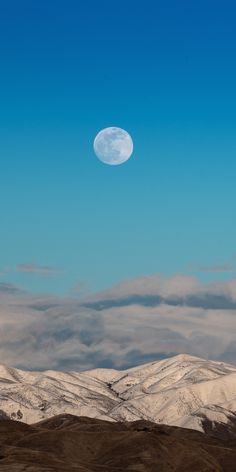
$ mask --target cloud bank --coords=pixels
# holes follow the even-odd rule
[[[40,369],[83,370],[96,367],[112,367],[121,369],[180,353],[187,353],[207,358],[236,363],[236,279],[203,285],[196,278],[179,275],[169,278],[157,275],[125,281],[105,291],[79,299],[70,297],[64,298],[49,296],[34,296],[23,291],[11,284],[5,283],[0,284],[0,361],[9,365],[30,369]]]

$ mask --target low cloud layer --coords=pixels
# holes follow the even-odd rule
[[[4,283],[0,284],[0,357],[2,363],[29,369],[46,369],[83,370],[96,367],[112,367],[120,369],[162,358],[179,353],[188,353],[202,357],[236,363],[236,279],[221,283],[203,284],[194,278],[179,275],[171,278],[167,278],[158,275],[125,281],[105,291],[88,296],[84,299],[43,296],[36,297],[22,291],[10,284]]]

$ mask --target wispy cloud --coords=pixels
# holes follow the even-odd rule
[[[235,264],[231,263],[228,262],[228,263],[217,264],[213,265],[200,266],[198,270],[200,271],[198,272],[210,272],[215,273],[230,272],[234,272],[236,271]]]
[[[83,298],[89,295],[90,293],[90,289],[87,283],[83,282],[79,282],[72,288],[71,293],[79,298]]]
[[[11,269],[8,267],[4,267],[4,269],[1,269],[0,272],[0,277],[6,277],[6,276],[10,271],[11,273]]]
[[[1,282],[3,283],[0,283],[0,294],[4,295],[5,294],[16,294],[23,293],[21,289],[17,286],[13,284],[5,282]]]
[[[18,272],[21,272],[35,275],[44,276],[50,276],[57,275],[63,273],[63,270],[61,269],[50,266],[39,265],[31,263],[20,263],[22,264],[18,264],[16,268]]]
[[[200,272],[219,273],[227,273],[236,272],[236,264],[235,266],[236,261],[236,257],[234,256],[229,259],[229,260],[222,262],[218,263],[195,266],[191,265],[190,268],[193,272]]]
[[[123,282],[102,292],[90,294],[83,300],[74,297],[36,296],[25,292],[10,284],[0,284],[0,360],[6,364],[30,369],[59,369],[82,370],[95,367],[108,367],[123,368],[140,363],[162,358],[169,355],[184,352],[204,357],[236,363],[236,279],[208,284],[204,284],[195,278],[179,275],[169,278],[156,275],[149,277],[142,277]]]

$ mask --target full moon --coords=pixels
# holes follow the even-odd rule
[[[122,164],[128,160],[131,156],[133,152],[133,142],[131,137],[128,132],[120,128],[116,127],[109,127],[100,131],[97,135],[94,141],[94,151],[97,157],[104,163],[110,165],[118,165]]]

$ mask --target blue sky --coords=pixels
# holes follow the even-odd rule
[[[12,1],[0,5],[0,152],[1,278],[29,290],[65,294],[82,282],[95,291],[104,288],[122,279],[157,273],[167,275],[196,272],[201,279],[231,277],[235,258],[236,144],[235,130],[236,124],[236,7],[234,1],[157,1],[112,3],[107,1]],[[118,126],[127,130],[134,139],[134,154],[126,164],[114,168],[100,163],[94,155],[92,145],[97,131],[108,126]],[[50,271],[47,267],[61,270]]]

